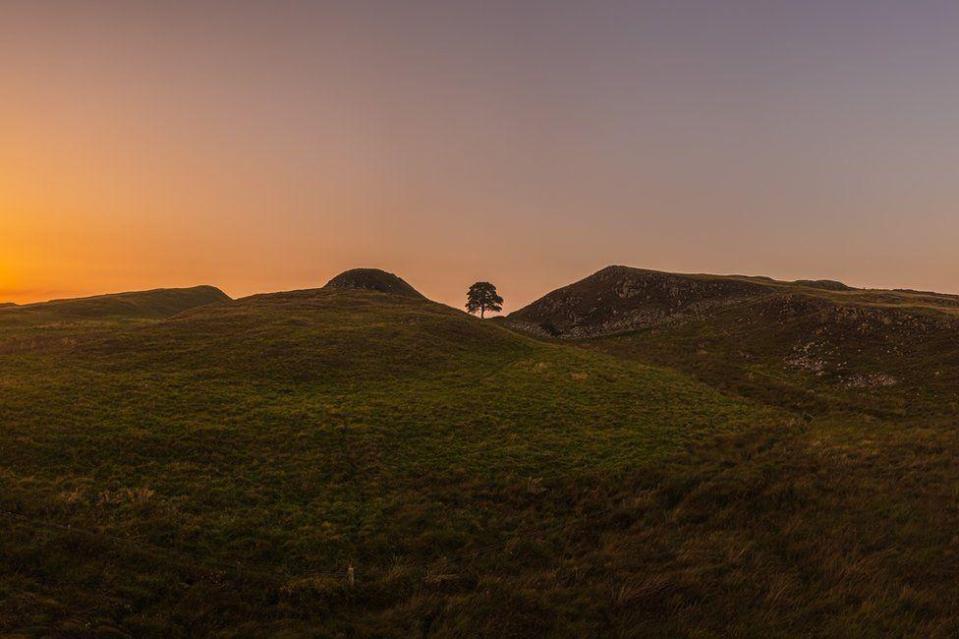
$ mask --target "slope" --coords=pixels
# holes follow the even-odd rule
[[[509,323],[515,327],[539,334],[565,338],[577,338],[615,333],[671,322],[740,301],[773,293],[768,283],[757,278],[680,275],[620,266],[610,266],[580,281],[552,292],[508,316]]]
[[[437,636],[460,636],[463,626],[509,636],[610,631],[626,621],[609,598],[608,579],[625,580],[633,569],[583,579],[605,563],[605,548],[642,517],[658,517],[718,468],[708,452],[720,442],[772,441],[790,428],[777,413],[724,397],[682,375],[567,346],[538,342],[426,300],[375,292],[333,289],[267,295],[198,308],[169,319],[92,331],[79,322],[69,337],[0,355],[0,447],[4,459],[0,479],[0,631],[31,634],[129,633],[136,636],[316,634],[408,636],[428,629]],[[355,587],[346,581],[347,566],[354,566]]]
[[[423,295],[397,275],[376,268],[356,268],[341,273],[330,280],[323,288],[330,289],[351,289],[377,291],[421,299],[425,299]]]
[[[807,413],[846,409],[892,418],[920,418],[927,415],[954,415],[959,409],[959,320],[951,308],[912,305],[905,299],[892,304],[864,303],[861,299],[835,300],[803,294],[791,294],[766,298],[723,309],[708,317],[692,318],[682,323],[589,340],[587,345],[632,359],[679,368],[716,387]]]
[[[0,323],[21,322],[114,319],[120,318],[137,319],[158,319],[172,316],[183,311],[200,306],[229,300],[225,293],[212,286],[198,286],[193,288],[171,289],[160,289],[138,292],[130,292],[81,298],[56,300],[48,302],[0,307]]]
[[[679,368],[716,387],[791,408],[812,411],[841,407],[885,415],[948,414],[959,408],[959,297],[932,293],[854,289],[833,281],[779,282],[765,278],[675,275],[615,266],[555,292],[509,316],[508,323],[527,332],[588,340],[584,344],[642,361]]]

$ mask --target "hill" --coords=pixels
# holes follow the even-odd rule
[[[424,299],[334,288],[258,296],[189,310],[169,319],[115,324],[107,332],[78,322],[66,338],[0,354],[3,471],[0,475],[0,632],[81,635],[86,629],[143,636],[182,634],[411,636],[462,636],[462,630],[511,637],[617,627],[624,622],[608,584],[646,578],[638,565],[601,569],[635,521],[663,511],[713,471],[697,442],[775,437],[787,424],[778,413],[725,397],[683,375],[568,346],[542,343]],[[573,578],[601,570],[602,578]],[[345,577],[352,564],[355,586]]]
[[[855,289],[841,282],[833,280],[797,280],[794,283],[800,286],[811,288],[819,288],[824,290],[843,291],[851,291]]]
[[[955,490],[959,477],[955,406],[897,414],[891,396],[905,385],[850,388],[835,398],[828,374],[776,378],[780,350],[832,321],[842,329],[819,336],[880,362],[879,335],[907,335],[950,318],[950,298],[933,294],[842,291],[755,278],[691,276],[695,282],[647,285],[664,321],[636,330],[575,340],[540,339],[417,297],[335,287],[258,296],[198,307],[162,319],[72,320],[20,329],[20,348],[0,352],[0,634],[16,636],[645,637],[950,637],[959,632]],[[655,297],[674,288],[681,292],[679,305]],[[946,366],[951,342],[937,343]],[[853,401],[875,392],[876,406]]]
[[[855,406],[857,410],[903,414],[927,411],[947,412],[959,409],[959,297],[932,293],[854,289],[833,281],[780,282],[766,278],[756,278],[668,274],[621,267],[611,267],[572,285],[560,289],[507,317],[510,325],[528,332],[568,339],[586,339],[589,346],[642,361],[679,368],[714,386],[793,408],[821,410],[825,403]]]
[[[760,302],[771,305],[784,304],[786,313],[801,312],[807,300],[836,307],[863,306],[874,310],[897,306],[900,310],[919,309],[937,309],[954,316],[959,309],[959,297],[933,293],[855,289],[840,282],[828,280],[803,280],[784,282],[762,277],[675,274],[621,266],[609,266],[582,280],[554,291],[508,316],[508,323],[516,328],[541,335],[571,339],[608,335],[680,323],[692,319],[712,316],[731,307]]]
[[[229,297],[217,288],[210,286],[199,286],[191,288],[165,289],[104,295],[5,307],[0,306],[0,322],[25,321],[89,320],[124,318],[131,319],[156,319],[170,317],[186,310],[208,304],[229,301]]]
[[[507,317],[511,325],[558,337],[573,338],[627,331],[668,322],[742,300],[762,296],[772,292],[765,282],[739,277],[721,277],[701,275],[679,275],[612,265],[576,283],[552,292]]]
[[[323,287],[329,289],[346,289],[369,290],[416,298],[424,299],[426,298],[404,280],[396,275],[379,269],[369,268],[358,268],[346,271],[333,278]]]

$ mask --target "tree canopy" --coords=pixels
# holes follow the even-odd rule
[[[486,282],[477,282],[470,286],[467,296],[468,298],[466,306],[468,312],[473,313],[480,312],[481,318],[485,317],[485,312],[489,310],[498,312],[502,310],[503,298],[498,295],[495,287],[492,283]]]

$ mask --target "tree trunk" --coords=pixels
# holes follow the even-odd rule
[[[485,305],[481,305],[481,319],[484,319],[485,313]]]

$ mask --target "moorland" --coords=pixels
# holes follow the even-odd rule
[[[232,299],[214,287],[157,290],[0,308],[0,635],[17,637],[952,637],[959,633],[959,430],[959,297],[923,292],[858,289],[833,281],[782,282],[760,277],[674,274],[614,266],[546,295],[515,313],[485,321],[432,301],[397,276],[369,269],[344,273],[322,288]]]

